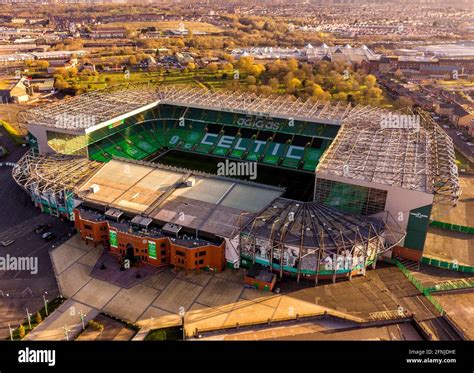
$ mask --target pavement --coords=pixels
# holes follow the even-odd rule
[[[417,280],[421,283],[423,287],[432,287],[438,284],[450,281],[464,279],[472,279],[473,275],[470,273],[466,273],[449,270],[429,265],[424,264],[420,264],[420,268],[416,269],[410,268],[411,272]]]
[[[101,314],[97,315],[93,319],[104,326],[104,330],[101,332],[95,330],[91,328],[88,328],[77,337],[76,340],[81,341],[101,340],[108,341],[127,341],[132,340],[136,332],[136,331],[125,326],[123,323]]]
[[[23,340],[52,340],[61,341],[72,340],[82,329],[81,313],[84,313],[84,324],[87,324],[88,321],[95,318],[98,314],[97,310],[85,304],[72,300],[67,300],[63,303],[59,307],[28,334],[26,336]]]
[[[474,340],[474,289],[468,289],[464,290],[461,290],[438,293],[432,293],[433,297],[438,301],[449,316],[470,340]]]
[[[465,265],[474,266],[474,235],[465,233],[456,232],[440,228],[429,227],[424,249],[423,256],[450,262],[456,261],[460,265]]]
[[[326,311],[329,315],[353,322],[370,321],[393,318],[400,305],[409,312],[414,312],[434,330],[433,334],[443,338],[445,334],[437,330],[438,325],[431,325],[439,315],[432,305],[416,289],[395,266],[381,266],[376,270],[368,271],[366,277],[355,277],[350,281],[342,281],[335,284],[325,284],[314,287],[303,283],[299,289],[275,294],[244,287],[242,270],[235,271],[228,269],[218,274],[174,272],[170,269],[166,269],[146,278],[140,283],[128,288],[96,278],[91,275],[95,265],[103,253],[103,249],[87,246],[77,235],[52,251],[51,255],[62,294],[71,301],[86,305],[93,309],[136,324],[147,330],[157,328],[180,325],[179,307],[185,307],[185,330],[189,337],[199,330],[228,327],[250,323],[274,321],[300,316],[320,315]]]
[[[247,331],[230,333],[201,338],[198,340],[223,340],[227,341],[258,340],[355,340],[359,341],[364,340],[409,340],[418,341],[423,339],[413,326],[409,323],[396,323],[392,325],[361,328],[341,320],[327,319],[317,320],[307,323],[301,323],[293,325],[287,325]]]
[[[424,250],[424,256],[451,262],[455,260],[460,264],[474,266],[474,235],[465,233],[456,232],[439,228],[429,227]],[[465,226],[474,226],[474,175],[463,174],[459,178],[462,193],[456,206],[452,208],[448,208],[439,211],[443,211],[433,218],[439,221]]]

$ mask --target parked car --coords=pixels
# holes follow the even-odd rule
[[[10,245],[16,241],[12,240],[5,240],[7,241],[2,241],[1,244],[3,247],[6,247]]]
[[[51,232],[48,231],[48,232],[43,233],[41,237],[46,241],[50,241],[54,239],[55,237],[55,235]]]

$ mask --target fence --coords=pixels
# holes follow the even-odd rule
[[[465,279],[451,280],[443,282],[436,284],[434,286],[424,289],[430,293],[442,291],[455,290],[473,288],[474,286],[474,278],[467,278]]]
[[[442,315],[446,314],[445,313],[445,312],[441,305],[431,296],[430,292],[430,288],[424,288],[420,281],[416,279],[410,271],[401,263],[398,260],[394,259],[393,261],[394,263],[402,272],[413,284],[422,294],[426,296],[426,297],[440,313]]]
[[[429,226],[432,226],[436,228],[439,228],[453,231],[457,232],[470,234],[474,234],[474,227],[471,227],[454,224],[444,222],[436,221],[432,221]]]
[[[474,267],[472,266],[465,265],[459,264],[456,262],[451,262],[443,261],[438,259],[427,257],[422,257],[421,259],[421,263],[445,269],[468,273],[474,273]]]

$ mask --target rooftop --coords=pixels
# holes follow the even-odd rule
[[[332,255],[351,256],[355,259],[366,258],[371,258],[376,251],[381,253],[400,243],[405,236],[405,232],[390,214],[386,212],[386,217],[368,217],[355,215],[315,202],[302,202],[279,198],[274,201],[251,222],[241,229],[241,254],[249,258],[254,257],[258,259],[278,264],[282,262],[297,271],[316,271],[320,260],[329,261],[333,260]]]
[[[213,92],[197,88],[175,88],[167,87],[159,90],[147,85],[130,84],[126,86],[119,86],[90,92],[60,101],[29,109],[20,113],[19,120],[23,123],[74,131],[78,133],[86,133],[113,123],[159,104],[166,104],[235,112],[260,116],[299,120],[330,124],[339,126],[341,121],[350,112],[350,104],[339,102],[335,104],[327,102],[297,99],[289,96],[260,96],[246,92]],[[80,118],[81,120],[69,120],[72,118]]]
[[[118,159],[112,160],[105,164],[76,156],[53,154],[39,156],[29,152],[16,165],[13,170],[13,176],[19,185],[31,192],[40,193],[61,193],[65,190],[72,191],[78,199],[94,206],[101,206],[111,219],[120,219],[123,213],[140,216],[131,222],[144,228],[153,221],[161,225],[169,223],[168,228],[174,225],[196,230],[223,237],[229,237],[275,199],[284,193],[284,189],[235,179],[230,179],[198,172],[156,164]],[[103,217],[90,215],[90,219],[103,219]],[[184,183],[191,178],[195,183]]]
[[[279,198],[274,201],[243,229],[243,232],[261,239],[270,239],[276,242],[297,247],[335,249],[347,249],[351,250],[355,243],[360,240],[369,241],[383,233],[388,241],[398,242],[405,236],[401,228],[395,239],[387,234],[387,226],[381,218],[367,217],[352,214],[315,202],[301,202],[283,198]]]
[[[56,193],[65,190],[71,190],[77,185],[85,180],[92,175],[104,165],[99,162],[91,161],[85,158],[68,155],[63,155],[58,153],[46,155],[35,155],[28,153],[19,160],[13,170],[13,177],[18,184],[29,191],[45,192]]]
[[[427,115],[422,112],[404,114],[375,108],[363,107],[355,107],[343,121],[342,127],[335,139],[328,149],[323,155],[316,170],[318,175],[325,174],[393,186],[435,194],[435,201],[443,200],[452,202],[458,198],[460,192],[453,143],[449,136]],[[419,124],[410,128],[399,128],[382,125],[384,120],[399,115],[409,115],[419,119]]]
[[[118,221],[106,219],[106,215],[83,206],[78,207],[82,219],[97,222],[103,221],[107,221],[110,227],[122,232],[145,238],[160,238],[167,237],[174,243],[188,249],[205,246],[214,243],[212,241],[197,237],[188,233],[180,234],[177,231],[174,235],[163,227],[153,224],[151,218],[149,223],[146,227],[142,226],[137,227],[136,221],[142,219],[150,219],[148,218],[144,218],[138,215],[131,219],[125,218],[121,219]]]
[[[93,128],[103,124],[113,123],[119,120],[132,115],[134,111],[149,106],[155,106],[158,101],[156,90],[151,87],[146,85],[131,84],[126,86],[114,87],[103,90],[92,91],[84,94],[29,109],[20,113],[19,120],[26,124],[31,124],[60,129],[71,130],[84,133]],[[70,120],[74,118],[79,118],[82,120]]]
[[[219,92],[213,92],[197,88],[192,89],[186,88],[167,87],[159,91],[160,99],[160,104],[165,104],[194,107],[233,112],[278,118],[301,120],[309,122],[314,122],[339,125],[341,121],[350,111],[350,104],[339,102],[335,104],[327,102],[297,99],[290,96],[259,96],[253,93],[245,92],[231,92],[227,91]]]

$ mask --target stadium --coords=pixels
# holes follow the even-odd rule
[[[198,89],[132,86],[92,92],[22,112],[19,119],[27,127],[30,150],[13,168],[13,177],[43,211],[72,220],[86,242],[104,245],[111,253],[132,258],[157,266],[172,265],[188,270],[201,269],[219,271],[226,267],[249,267],[256,263],[282,276],[315,279],[351,278],[355,274],[361,274],[380,257],[396,255],[421,256],[430,219],[455,205],[460,193],[452,141],[437,124],[421,112],[415,113],[421,118],[419,128],[384,127],[380,123],[394,112],[362,105],[308,101],[285,96],[264,97],[242,92],[214,92]],[[266,176],[253,181],[216,175],[216,164],[226,159],[238,162],[256,162],[258,170]],[[205,169],[193,167],[200,163],[209,165]],[[164,162],[170,156],[174,163]],[[302,180],[296,188],[294,180]]]

